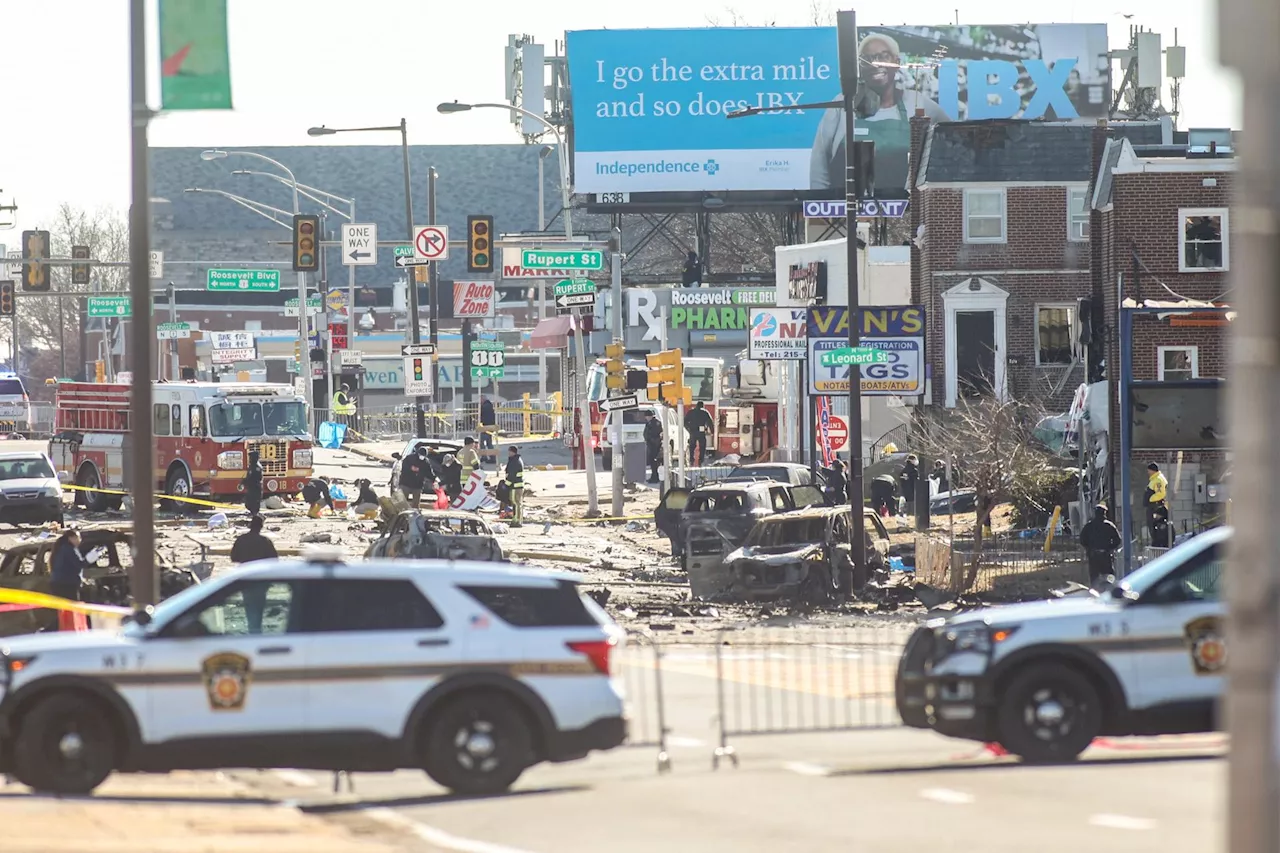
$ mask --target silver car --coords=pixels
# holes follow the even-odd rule
[[[48,522],[63,522],[62,487],[50,458],[40,452],[20,452],[0,453],[0,523],[19,524],[42,524]]]

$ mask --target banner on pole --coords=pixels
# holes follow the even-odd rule
[[[161,107],[165,110],[187,110],[232,109],[226,0],[159,0],[159,23],[161,66]]]
[[[833,455],[830,438],[830,426],[831,410],[829,397],[823,395],[817,397],[817,416],[820,432],[820,440],[819,445],[821,450],[823,467],[830,468],[833,463]]]

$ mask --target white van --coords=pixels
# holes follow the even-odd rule
[[[18,436],[28,434],[31,428],[31,413],[30,400],[23,382],[14,372],[2,372],[0,376],[0,435]]]
[[[652,412],[658,417],[663,425],[663,435],[670,440],[674,438],[672,445],[672,466],[676,465],[680,454],[687,449],[687,434],[679,420],[676,408],[654,403],[647,403],[637,408],[607,414],[601,436],[606,442],[601,449],[603,469],[610,469],[612,465],[612,444],[615,428],[616,420],[621,414],[624,445],[644,442],[644,429],[648,413]]]

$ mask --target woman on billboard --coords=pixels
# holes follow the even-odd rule
[[[885,190],[900,190],[905,187],[907,156],[910,141],[909,120],[920,108],[932,121],[948,121],[948,117],[938,104],[918,91],[904,88],[905,73],[901,64],[901,52],[897,41],[887,34],[874,33],[861,40],[859,50],[862,82],[855,105],[860,138],[874,142],[876,185]],[[817,132],[811,157],[811,189],[843,189],[846,169],[845,138],[845,123],[842,109],[829,109],[823,116]]]

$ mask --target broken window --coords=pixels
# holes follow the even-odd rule
[[[1068,189],[1068,239],[1072,241],[1085,241],[1089,240],[1090,212],[1088,208],[1088,187],[1078,187]]]
[[[1006,236],[1005,195],[1002,189],[969,189],[964,191],[964,241],[971,243],[1005,243]]]
[[[1180,272],[1192,272],[1228,269],[1228,211],[1224,208],[1209,208],[1205,209],[1180,209],[1181,226],[1180,239]]]
[[[1158,380],[1171,382],[1184,381],[1198,378],[1198,348],[1193,346],[1158,347]]]
[[[1072,364],[1074,349],[1075,309],[1074,305],[1036,305],[1036,365]]]

